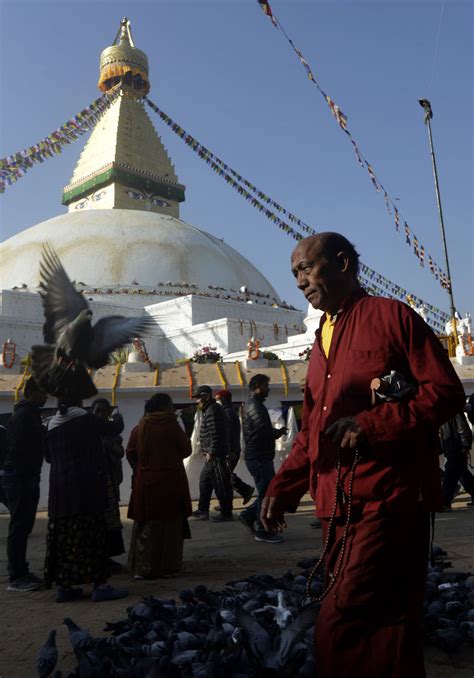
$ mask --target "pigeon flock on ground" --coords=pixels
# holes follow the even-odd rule
[[[38,654],[37,668],[40,678],[148,678],[173,677],[196,678],[257,678],[269,676],[313,678],[316,673],[313,647],[314,625],[320,605],[307,605],[306,584],[315,559],[307,559],[297,563],[302,573],[294,574],[291,570],[278,579],[264,573],[228,583],[224,590],[215,593],[203,585],[181,591],[178,601],[150,596],[127,609],[127,617],[119,621],[107,623],[105,630],[109,635],[105,637],[94,637],[79,627],[69,618],[64,619],[77,662],[76,668],[71,672],[55,671],[58,655],[55,641],[56,631],[50,631],[48,639]],[[434,547],[435,562],[429,568],[425,602],[425,627],[426,641],[452,653],[464,643],[474,645],[474,576],[449,570],[451,564],[442,559],[446,554],[438,547]],[[311,589],[316,596],[325,589],[321,576],[315,576]]]

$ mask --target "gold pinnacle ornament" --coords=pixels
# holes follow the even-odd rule
[[[131,32],[130,22],[125,16],[121,22],[120,26],[112,46],[103,50],[100,59],[100,74],[98,86],[101,91],[105,92],[120,84],[126,87],[129,93],[135,93],[138,98],[147,94],[150,89],[148,62],[147,55],[141,50],[135,47]]]

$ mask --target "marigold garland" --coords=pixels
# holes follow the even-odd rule
[[[280,361],[280,365],[282,376],[284,387],[284,395],[288,397],[288,376],[287,374],[286,367],[283,361]]]
[[[223,373],[221,365],[217,362],[215,363],[219,378],[225,390],[227,388],[227,384],[224,373]]]
[[[245,385],[244,384],[243,376],[241,370],[240,363],[238,360],[235,362],[236,370],[237,374],[240,385],[241,386]]]
[[[114,408],[116,405],[116,389],[117,387],[120,374],[121,364],[117,363],[115,371],[114,380],[112,385],[111,396],[111,403]]]
[[[189,385],[189,398],[192,399],[193,395],[193,385],[194,387],[193,377],[190,365],[190,361],[189,360],[184,364],[186,364],[186,368],[188,373]]]
[[[26,380],[29,375],[29,370],[31,362],[30,361],[30,354],[28,354],[26,363],[25,368],[19,383],[15,388],[14,401],[17,402],[19,401],[19,395],[20,391],[22,391],[25,384]]]
[[[154,375],[154,379],[153,384],[155,387],[158,386],[159,374],[159,363],[156,363],[155,366]]]
[[[8,369],[12,368],[14,364],[16,356],[16,344],[9,339],[3,343],[2,354],[2,362],[4,367]],[[7,360],[7,354],[9,354],[9,358]]]

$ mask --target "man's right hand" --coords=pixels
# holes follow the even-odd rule
[[[287,526],[287,525],[284,519],[284,512],[278,505],[278,497],[265,497],[262,501],[260,515],[260,520],[267,532],[274,533],[282,532]]]

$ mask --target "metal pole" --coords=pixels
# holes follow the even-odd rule
[[[452,286],[445,230],[442,208],[436,161],[433,143],[431,125],[431,121],[433,114],[430,102],[424,98],[418,101],[425,111],[424,122],[427,127],[429,140],[435,187],[441,234],[449,287],[448,292],[450,300],[450,307],[455,344],[457,346],[458,340],[455,311],[455,307]]]

